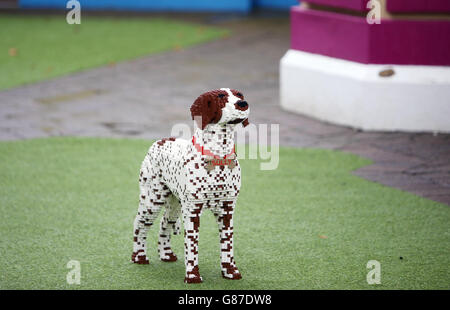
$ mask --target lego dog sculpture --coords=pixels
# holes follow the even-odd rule
[[[239,164],[236,158],[234,143],[234,128],[238,124],[248,125],[249,107],[241,92],[225,88],[200,94],[191,107],[191,115],[197,124],[192,141],[170,138],[157,141],[150,148],[143,161],[140,172],[140,199],[138,212],[134,222],[134,236],[132,262],[139,264],[148,264],[146,237],[149,229],[164,206],[165,212],[161,220],[158,244],[158,251],[161,261],[172,262],[178,260],[170,245],[171,234],[178,234],[180,230],[180,214],[183,219],[184,228],[186,283],[198,283],[202,282],[198,266],[198,248],[200,217],[203,209],[211,209],[219,226],[222,277],[229,279],[241,279],[241,275],[236,266],[233,255],[233,215],[241,184],[241,173]]]

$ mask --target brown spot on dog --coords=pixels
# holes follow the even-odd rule
[[[198,266],[194,266],[193,270],[189,272],[187,272],[187,275],[185,279],[185,283],[201,283],[202,281],[202,279],[201,279]],[[188,277],[188,275],[194,275],[194,277]]]

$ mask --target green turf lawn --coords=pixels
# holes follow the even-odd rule
[[[103,18],[87,16],[82,16],[81,25],[70,25],[66,23],[66,18],[64,14],[60,16],[14,16],[2,15],[0,19],[0,90],[24,84],[51,78],[93,67],[108,64],[149,54],[173,49],[177,50],[195,44],[227,35],[227,31],[222,29],[158,18]]]
[[[218,231],[213,217],[208,210],[201,218],[200,239],[200,270],[205,282],[200,285],[184,285],[184,264],[182,259],[174,263],[165,263],[158,260],[156,248],[157,229],[150,229],[150,265],[131,264],[133,222],[138,204],[138,170],[151,142],[141,140],[78,138],[50,138],[0,143],[0,207],[2,218],[0,225],[0,289],[275,289],[449,289],[450,210],[447,206],[352,176],[350,172],[371,162],[351,154],[325,150],[281,148],[279,169],[272,171],[260,171],[258,160],[242,160],[243,184],[235,215],[235,258],[244,278],[239,281],[224,280],[220,276]],[[366,263],[373,258],[381,263],[381,285],[371,286],[366,283]],[[81,285],[66,284],[67,264],[68,260],[79,260],[81,264]],[[179,258],[183,258],[183,236],[175,236],[173,246]]]

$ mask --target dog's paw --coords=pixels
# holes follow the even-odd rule
[[[173,262],[177,261],[177,256],[173,253],[168,253],[164,256],[166,257],[160,257],[161,261],[166,262]]]
[[[133,252],[131,258],[131,262],[138,264],[149,264],[149,261],[145,254],[144,252],[143,254],[143,250],[138,250],[137,252]]]
[[[204,282],[203,281],[201,276],[197,277],[185,277],[184,283],[191,284],[200,283]]]
[[[242,279],[242,276],[237,268],[237,267],[227,263],[228,264],[222,264],[222,274],[223,278],[233,280],[237,280]]]
[[[191,284],[198,283],[202,283],[203,281],[201,276],[196,277],[192,277],[186,276],[184,280],[184,283]]]
[[[187,272],[186,276],[184,280],[184,283],[190,283],[188,284],[195,283],[201,283],[203,282],[202,278],[199,273],[198,266],[195,266],[193,270],[191,272]]]

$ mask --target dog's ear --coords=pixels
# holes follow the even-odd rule
[[[196,121],[199,128],[203,129],[209,124],[218,122],[222,116],[222,106],[217,98],[218,98],[217,93],[219,91],[212,91],[203,94],[198,97],[190,108],[192,119]]]
[[[242,123],[243,127],[245,127],[249,125],[249,121],[247,117]]]

